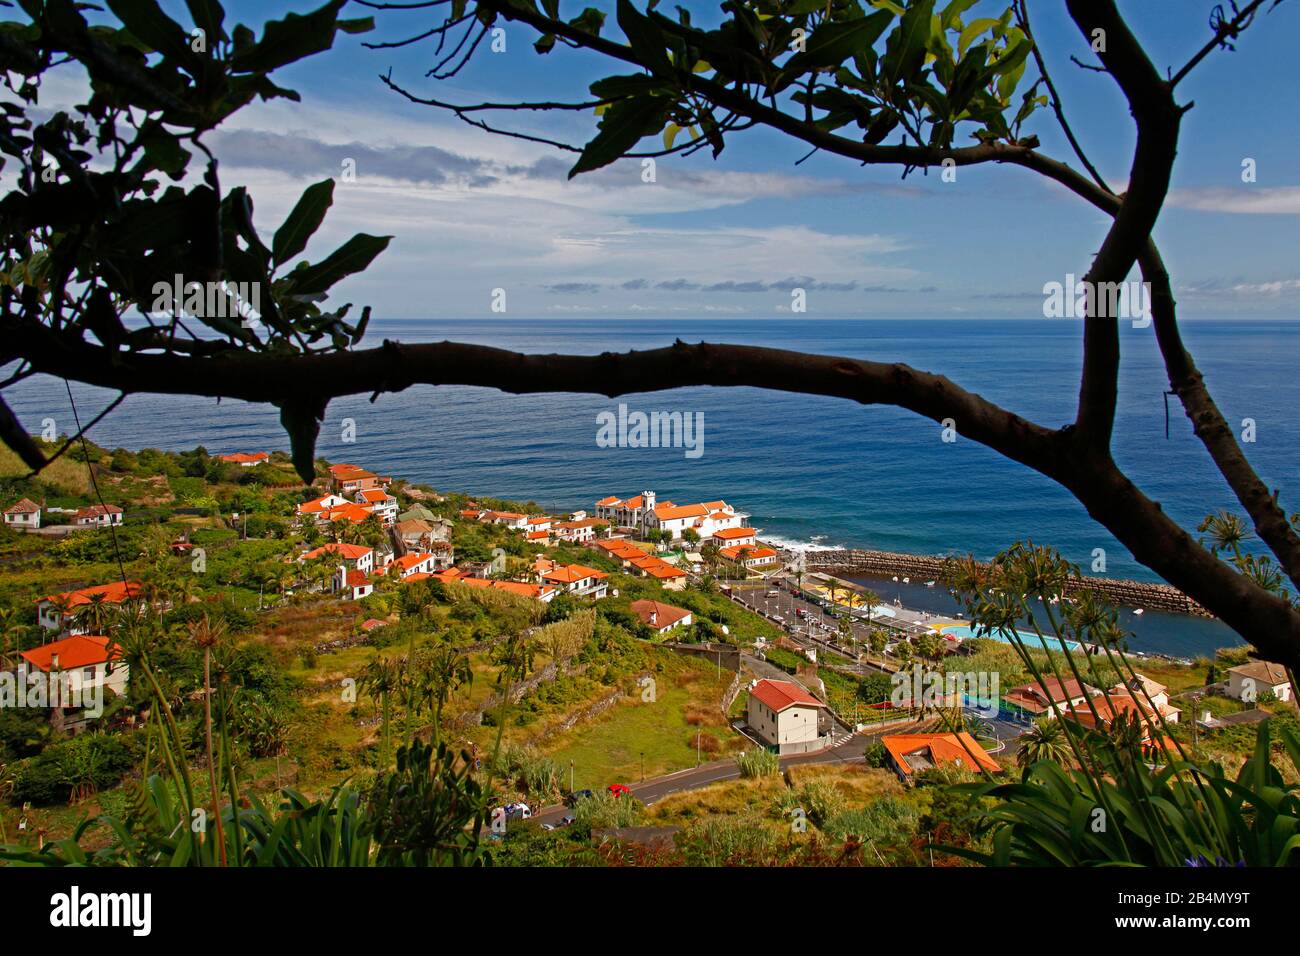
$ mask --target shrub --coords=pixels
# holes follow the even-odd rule
[[[760,748],[754,748],[737,754],[736,759],[742,778],[751,779],[774,775],[779,772],[779,757],[773,752]]]
[[[97,733],[88,733],[49,746],[41,754],[26,761],[17,772],[11,798],[15,804],[29,802],[39,805],[67,802],[116,784],[135,764],[131,749],[121,738]]]
[[[677,840],[687,866],[721,866],[742,862],[757,863],[771,857],[777,847],[777,835],[759,820],[751,817],[732,818],[723,817],[706,819],[691,827]]]
[[[642,821],[644,805],[629,795],[618,796],[607,792],[600,792],[580,801],[574,810],[575,824],[589,830],[593,828],[616,828],[638,826]]]

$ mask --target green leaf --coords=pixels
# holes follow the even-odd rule
[[[178,24],[163,13],[156,0],[109,0],[108,6],[130,33],[153,49],[168,56],[189,60],[193,55],[190,49],[188,35]]]
[[[647,133],[657,131],[669,102],[668,98],[652,96],[625,100],[615,103],[606,111],[597,134],[587,145],[568,175],[570,179],[579,174],[601,168],[616,160],[635,145]]]
[[[332,203],[335,184],[333,179],[326,179],[307,188],[283,224],[273,237],[272,250],[274,263],[279,267],[302,252],[311,236],[317,231]]]
[[[939,14],[943,30],[949,30],[957,28],[961,23],[960,16],[980,0],[952,0]]]
[[[194,25],[204,30],[210,42],[223,37],[224,10],[219,0],[185,0]]]
[[[232,58],[231,65],[234,72],[265,73],[330,48],[333,44],[337,23],[337,13],[346,0],[331,0],[326,5],[306,15],[290,14],[283,19],[267,23],[261,40],[250,48],[236,53]]]
[[[982,18],[971,21],[962,31],[959,37],[958,48],[958,57],[964,56],[971,43],[982,34],[999,24],[999,20],[995,18]]]
[[[889,39],[886,53],[881,63],[884,82],[889,86],[908,81],[923,68],[931,30],[934,0],[918,0],[910,5]]]
[[[348,19],[337,21],[337,27],[339,30],[349,34],[360,34],[370,32],[375,29],[375,25],[374,16]]]
[[[321,421],[323,420],[327,404],[325,400],[308,397],[294,402],[286,402],[280,405],[282,424],[290,440],[292,461],[297,472],[306,484],[311,485],[315,478],[315,449]],[[272,839],[262,852],[268,862],[278,845],[283,826],[289,821],[287,815],[278,821]]]
[[[654,73],[671,73],[671,67],[665,48],[664,35],[656,24],[638,11],[629,0],[617,0],[617,21],[639,61]]]
[[[872,47],[892,20],[892,15],[884,10],[865,17],[847,21],[824,23],[809,36],[805,50],[792,56],[782,67],[782,76],[788,79],[776,88],[781,89],[796,78],[810,70],[836,66],[861,51]]]
[[[319,263],[295,269],[288,277],[294,281],[292,295],[312,295],[323,293],[339,281],[349,275],[364,271],[376,257],[386,249],[391,240],[391,236],[378,237],[365,234],[357,234]]]

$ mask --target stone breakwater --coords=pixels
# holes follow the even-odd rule
[[[876,577],[909,576],[913,583],[943,579],[948,558],[868,550],[826,550],[806,553],[806,570],[832,573],[839,576],[865,576]],[[1178,589],[1166,584],[1117,579],[1087,577],[1076,579],[1077,583],[1067,587],[1067,595],[1083,588],[1090,588],[1104,595],[1113,603],[1143,608],[1213,618],[1212,614]]]

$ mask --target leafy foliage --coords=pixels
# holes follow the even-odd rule
[[[227,30],[219,2],[191,3],[192,31],[167,15],[155,0],[116,0],[107,4],[117,23],[92,23],[73,0],[21,3],[26,20],[0,23],[0,75],[17,100],[0,113],[0,166],[15,185],[0,202],[0,314],[23,321],[27,332],[65,350],[92,337],[107,348],[209,356],[238,351],[302,353],[350,347],[364,336],[369,310],[354,324],[347,321],[350,304],[328,311],[320,305],[335,284],[369,266],[391,238],[358,234],[318,261],[294,263],[320,225],[332,201],[332,179],[309,187],[267,246],[256,231],[252,198],[242,186],[223,192],[217,163],[202,138],[254,99],[299,98],[270,79],[276,69],[331,48],[337,31],[369,30],[370,20],[339,20],[345,0],[332,0],[307,15],[292,14],[267,24],[260,39],[242,23]],[[280,404],[299,473],[311,481],[316,420],[324,411],[322,402],[302,395]],[[68,61],[79,64],[89,81],[90,96],[73,110],[47,111],[40,104],[41,80],[53,67]],[[34,469],[44,460],[34,444],[17,432],[4,436]],[[130,331],[121,320],[132,309],[146,315],[147,326]],[[196,152],[205,160],[201,174],[189,169]]]

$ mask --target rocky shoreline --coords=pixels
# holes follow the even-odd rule
[[[943,578],[948,557],[853,549],[806,552],[806,570],[831,573],[841,576],[863,575],[872,577],[909,576],[915,581],[938,580]],[[1205,608],[1176,588],[1166,584],[1131,580],[1087,577],[1078,579],[1076,584],[1067,589],[1067,594],[1087,587],[1101,593],[1114,603],[1142,608],[1214,618]]]

